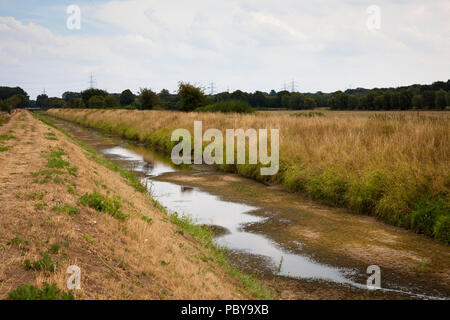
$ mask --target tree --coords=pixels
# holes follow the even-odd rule
[[[45,94],[40,94],[42,95],[38,95],[36,101],[36,105],[41,108],[47,108],[48,106],[48,99],[49,99],[47,95]]]
[[[344,109],[344,110],[348,108],[348,100],[349,94],[346,93],[341,91],[336,91],[338,92],[333,93],[329,103],[330,103],[330,107],[333,109]]]
[[[103,108],[104,104],[105,96],[101,95],[97,95],[90,97],[90,98],[88,102],[88,107],[91,108]]]
[[[145,88],[141,88],[140,90],[139,101],[139,109],[146,110],[153,109],[156,107],[161,106],[161,102],[158,95],[156,93],[149,89]]]
[[[135,96],[129,89],[127,89],[123,91],[120,96],[120,105],[122,106],[126,106],[130,105],[134,102]]]
[[[12,109],[11,105],[6,102],[7,101],[1,100],[0,101],[0,111],[4,112],[8,112],[10,115],[12,111]]]
[[[0,100],[6,100],[11,97],[15,95],[22,95],[28,98],[29,97],[28,95],[22,88],[18,87],[12,88],[14,87],[0,87]]]
[[[62,99],[55,97],[53,97],[48,99],[48,107],[51,108],[64,108],[66,106],[66,102]]]
[[[72,98],[67,102],[67,106],[71,108],[84,108],[85,106],[83,100],[80,98]]]
[[[422,95],[414,95],[412,101],[412,105],[414,109],[421,109],[423,106],[422,99]]]
[[[445,109],[446,105],[447,107],[446,92],[442,89],[441,89],[435,93],[435,107],[439,109]]]
[[[317,107],[316,101],[311,97],[306,97],[304,101],[304,108],[307,109],[313,109]]]
[[[85,105],[90,107],[89,101],[91,97],[96,96],[106,97],[109,94],[105,91],[100,89],[96,89],[92,88],[90,89],[84,90],[81,94],[83,101]]]
[[[305,102],[305,98],[302,93],[296,92],[294,93],[292,93],[289,98],[289,103],[288,107],[290,108],[297,109],[302,109],[306,106],[304,106]]]
[[[18,108],[24,108],[29,107],[29,97],[22,94],[15,94],[7,99],[7,102],[13,109]]]
[[[82,98],[81,93],[77,92],[73,92],[67,91],[63,93],[62,98],[63,100],[67,102],[71,100],[71,99],[78,98]]]
[[[104,98],[104,102],[103,107],[108,109],[115,108],[119,107],[120,104],[118,100],[115,96],[109,95]]]
[[[359,104],[359,100],[357,96],[355,95],[349,95],[348,100],[348,108],[351,110],[357,109]]]
[[[434,108],[435,106],[435,92],[430,90],[427,90],[422,93],[422,99],[423,107],[430,109]]]
[[[206,102],[206,98],[202,89],[188,83],[180,82],[178,90],[178,105],[181,111],[192,111],[200,107],[204,106]]]
[[[394,109],[400,109],[400,94],[397,92],[393,92],[391,96],[391,108]]]
[[[412,96],[410,92],[406,90],[404,90],[400,92],[399,99],[400,109],[405,110],[409,109],[411,108]]]

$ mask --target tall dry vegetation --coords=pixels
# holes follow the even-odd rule
[[[104,129],[132,139],[137,139],[170,151],[174,143],[170,141],[171,131],[176,128],[186,128],[192,132],[194,120],[203,120],[203,128],[217,128],[223,130],[230,128],[271,128],[280,129],[280,171],[276,176],[265,177],[259,176],[259,167],[254,165],[222,166],[225,170],[234,171],[249,177],[283,184],[295,191],[305,192],[330,204],[347,207],[357,212],[375,215],[392,224],[410,228],[417,232],[436,237],[445,242],[450,242],[450,223],[449,200],[450,176],[449,119],[447,113],[436,116],[420,115],[413,113],[374,114],[368,117],[335,115],[329,112],[326,117],[301,117],[286,113],[260,113],[255,115],[186,113],[161,111],[89,110],[49,110],[50,114],[89,126]]]

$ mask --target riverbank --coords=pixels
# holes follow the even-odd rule
[[[223,165],[221,169],[268,183],[279,183],[294,191],[307,194],[330,205],[348,208],[355,212],[372,215],[396,226],[401,226],[437,239],[445,243],[450,242],[449,179],[448,160],[450,156],[449,145],[449,121],[447,117],[394,113],[377,114],[372,117],[333,117],[323,116],[305,117],[294,114],[281,114],[233,115],[186,113],[160,111],[101,110],[53,109],[49,114],[87,126],[103,129],[130,139],[138,140],[169,152],[174,145],[170,139],[172,131],[177,128],[185,128],[192,132],[194,120],[202,120],[204,128],[217,128],[223,131],[227,128],[280,128],[280,171],[275,176],[259,176],[259,165]]]
[[[52,291],[53,298],[98,299],[237,299],[270,298],[269,294],[252,278],[232,269],[224,258],[222,252],[211,245],[212,234],[207,229],[196,227],[187,220],[169,217],[161,206],[147,195],[146,190],[135,176],[105,160],[94,151],[73,140],[62,132],[32,117],[30,113],[23,111],[16,111],[7,124],[0,127],[0,135],[4,138],[2,142],[8,149],[0,154],[0,211],[1,221],[0,244],[0,298],[29,298],[47,283],[59,289]],[[76,264],[81,270],[81,289],[70,294],[66,288],[67,268]]]

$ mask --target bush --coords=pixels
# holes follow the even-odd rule
[[[449,221],[444,219],[448,216],[448,210],[443,199],[436,200],[432,200],[426,199],[419,202],[411,213],[410,218],[411,228],[416,232],[425,234],[430,236],[436,233],[436,227],[439,235],[445,232],[446,225],[448,226]],[[439,221],[440,225],[438,227],[437,222]],[[445,218],[441,218],[442,215]]]
[[[448,213],[447,215],[443,215],[438,218],[436,223],[434,227],[434,236],[435,238],[444,242],[448,244],[450,243],[450,216]]]
[[[91,194],[85,193],[79,200],[80,204],[87,206],[96,210],[100,212],[106,213],[120,220],[126,220],[129,216],[121,212],[121,207],[122,207],[120,203],[117,199],[113,198],[109,198],[95,191]]]
[[[2,100],[0,100],[0,111],[6,112],[10,114],[12,112],[12,108],[11,105],[6,102]]]
[[[244,101],[234,100],[230,100],[228,101],[222,101],[212,105],[210,105],[203,107],[198,108],[194,111],[199,112],[215,112],[232,113],[230,112],[239,113],[252,113],[255,111],[248,103]]]
[[[72,292],[64,292],[57,288],[56,284],[52,284],[44,283],[44,289],[37,288],[31,285],[27,285],[19,286],[14,290],[13,290],[8,293],[8,298],[11,300],[74,300],[74,296]]]

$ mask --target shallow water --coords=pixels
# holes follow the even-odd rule
[[[368,276],[361,277],[361,270],[357,268],[339,267],[335,265],[322,263],[316,260],[310,255],[302,253],[302,250],[295,250],[275,241],[270,235],[258,232],[252,232],[248,226],[264,223],[267,218],[256,213],[266,208],[260,206],[252,205],[242,202],[225,200],[212,192],[207,192],[203,189],[193,186],[157,180],[170,172],[185,172],[165,161],[163,156],[147,148],[143,149],[117,137],[104,134],[96,130],[86,129],[65,121],[58,120],[51,118],[53,122],[62,127],[78,139],[82,141],[104,154],[107,159],[123,167],[136,173],[152,195],[156,199],[172,213],[176,212],[180,214],[188,215],[194,219],[196,223],[216,226],[225,231],[216,236],[214,241],[218,244],[241,254],[246,254],[250,257],[257,257],[252,265],[255,271],[270,272],[277,275],[300,279],[311,279],[349,285],[361,289],[367,289],[366,285],[361,279]],[[383,286],[384,290],[407,294],[414,297],[427,298],[434,298],[426,295],[422,296],[414,286],[410,288],[392,282]],[[270,197],[270,189],[265,196]],[[202,169],[195,168],[200,174]],[[302,243],[298,243],[298,247],[302,248]]]

